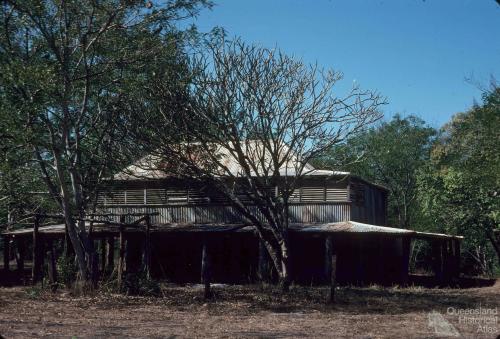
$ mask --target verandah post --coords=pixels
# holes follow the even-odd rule
[[[207,238],[209,236],[205,236],[203,240],[202,250],[201,267],[201,279],[204,286],[204,298],[207,299],[211,298],[211,292],[210,287],[212,275],[211,277],[211,267],[210,248],[209,242]]]
[[[433,256],[433,267],[435,275],[435,279],[437,284],[440,285],[442,284],[443,276],[443,264],[442,249],[442,245],[440,240],[432,240],[431,244],[432,248]]]
[[[453,254],[454,256],[453,244],[453,240],[451,239],[447,239],[443,241],[444,255],[444,282],[448,285],[450,284],[455,273],[455,264]]]
[[[121,289],[122,285],[122,277],[124,268],[125,254],[125,249],[124,228],[125,217],[120,215],[119,235],[119,259],[118,266],[117,279],[119,288]]]
[[[114,235],[107,238],[106,259],[106,269],[108,273],[112,273],[114,269],[114,258],[115,244],[115,240]]]
[[[441,270],[442,274],[441,279],[441,285],[444,286],[449,284],[449,260],[448,241],[446,240],[441,240],[440,244],[441,254]]]
[[[402,286],[407,286],[409,281],[410,256],[411,242],[412,238],[410,237],[403,236],[402,238],[401,236],[402,248],[401,258],[402,262],[401,273],[401,277],[400,282]]]
[[[4,250],[3,254],[4,268],[5,273],[7,273],[9,271],[10,267],[9,268],[10,260],[10,237],[8,236],[4,236]]]
[[[460,277],[460,258],[461,260],[460,253],[460,240],[456,239],[453,240],[454,246],[454,260],[455,270],[454,274],[457,279]]]
[[[48,272],[49,280],[51,287],[53,291],[57,288],[57,282],[58,278],[57,278],[56,257],[54,245],[54,241],[49,239],[48,244],[49,259],[48,268]]]
[[[330,235],[325,236],[325,247],[324,268],[324,272],[325,280],[328,284],[330,282],[332,267],[333,244],[333,243]]]
[[[35,284],[40,280],[40,273],[42,266],[41,259],[42,259],[40,254],[42,245],[41,240],[39,234],[39,226],[40,218],[37,213],[34,218],[33,237],[33,241],[32,258],[33,262],[32,267],[32,283]]]
[[[143,256],[143,242],[141,238],[141,233],[137,232],[132,232],[127,235],[125,250],[125,270],[127,274],[135,274],[139,272],[142,268]]]
[[[337,254],[335,249],[334,246],[333,236],[328,236],[326,240],[327,245],[331,252],[331,259],[330,280],[330,285],[329,300],[328,298],[329,303],[334,303],[335,301],[336,278],[337,274]]]
[[[144,270],[146,274],[147,278],[150,278],[150,269],[151,255],[150,234],[150,229],[151,225],[150,216],[146,214],[145,218],[145,222],[146,226],[145,233],[144,252],[143,259]]]
[[[106,237],[105,239],[104,237],[99,240],[100,252],[100,256],[101,276],[104,277],[106,270],[106,262],[107,248],[107,244]]]
[[[17,269],[19,273],[19,274],[24,275],[24,270],[25,250],[25,242],[24,238],[20,237],[16,237],[16,246],[18,254],[17,261]]]

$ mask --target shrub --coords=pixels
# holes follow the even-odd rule
[[[74,258],[65,256],[59,257],[57,261],[58,280],[67,287],[70,287],[76,278],[77,272],[77,268],[74,262]]]
[[[143,272],[139,273],[131,273],[127,274],[123,280],[122,291],[128,295],[151,296],[161,296],[161,290],[160,286],[157,281],[150,278]]]
[[[37,285],[29,287],[25,290],[26,295],[27,293],[28,298],[38,300],[41,295],[43,291],[43,287],[41,284],[37,284]]]

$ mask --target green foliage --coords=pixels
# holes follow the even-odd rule
[[[53,205],[46,193],[47,189],[43,181],[40,177],[39,168],[31,160],[32,156],[31,152],[21,147],[22,139],[22,133],[20,129],[23,123],[14,118],[9,110],[9,105],[5,103],[2,90],[0,88],[0,224],[5,224],[10,216],[10,220],[18,220],[24,215],[32,212],[37,209],[42,209],[48,211],[53,210]]]
[[[420,172],[418,177],[419,195],[423,210],[436,226],[437,230],[465,236],[464,249],[475,263],[470,271],[490,272],[494,270],[495,248],[500,261],[498,233],[500,228],[499,221],[500,154],[498,148],[500,141],[500,88],[495,88],[484,96],[482,105],[477,105],[467,112],[454,116],[451,122],[443,127],[433,147],[431,160]]]
[[[29,298],[31,299],[38,300],[44,291],[44,290],[41,284],[37,284],[39,285],[32,286],[26,289],[25,292],[28,297]]]
[[[122,292],[123,292],[129,295],[150,296],[161,296],[161,289],[159,283],[149,277],[143,272],[139,273],[131,273],[126,275],[123,281]]]
[[[73,243],[82,279],[90,277],[86,261],[94,250],[83,228],[76,232],[75,214],[82,216],[92,208],[98,190],[104,186],[104,179],[129,164],[137,152],[130,152],[132,143],[127,130],[122,129],[121,125],[136,126],[139,122],[129,122],[134,115],[130,113],[145,96],[152,78],[161,77],[170,85],[169,89],[187,86],[181,82],[185,61],[184,45],[194,31],[184,32],[177,27],[180,20],[196,16],[202,8],[212,6],[209,0],[169,0],[155,3],[138,0],[125,1],[111,0],[102,1],[80,0],[57,1],[53,0],[9,0],[2,3],[0,10],[0,197],[0,222],[6,219],[6,209],[16,211],[20,215],[40,207],[46,209],[55,207],[65,215],[67,227],[81,238]],[[35,190],[50,193],[36,200],[27,199]],[[146,105],[141,105],[142,110],[151,109]]]
[[[58,279],[60,283],[69,288],[76,279],[77,275],[77,268],[75,264],[75,259],[72,257],[68,257],[65,255],[61,255],[57,261],[57,265]]]
[[[18,176],[14,168],[36,169],[33,165],[45,165],[45,176],[56,187],[74,176],[82,187],[82,194],[85,205],[102,178],[120,169],[130,161],[126,134],[119,127],[131,116],[126,114],[148,91],[148,85],[154,77],[168,78],[171,90],[179,85],[183,55],[183,45],[188,33],[176,30],[175,22],[196,15],[203,6],[212,6],[209,0],[173,0],[145,6],[144,1],[131,1],[123,2],[110,0],[97,3],[93,1],[44,1],[31,0],[6,2],[0,12],[0,116],[0,139],[9,141],[0,147],[16,162],[11,165],[3,161],[0,173],[6,173],[2,182],[11,182],[18,192]],[[57,159],[63,168],[73,166],[79,175],[72,174],[68,169],[58,174],[52,167]],[[43,187],[45,183],[35,179],[43,173],[23,171],[25,176]],[[34,149],[41,156],[32,160]]]
[[[499,178],[500,168],[498,146],[500,142],[500,88],[495,88],[484,96],[483,105],[476,105],[466,113],[458,114],[438,132],[426,126],[422,120],[414,117],[403,118],[396,116],[390,121],[366,131],[317,159],[316,164],[349,171],[366,179],[386,186],[390,190],[388,211],[390,225],[425,231],[463,235],[463,267],[466,273],[480,274],[499,270],[495,260],[495,247],[499,247]],[[424,246],[419,253],[424,257],[428,254]]]
[[[328,167],[338,170],[345,170],[388,188],[390,193],[388,199],[389,224],[397,227],[417,229],[423,227],[424,223],[416,201],[416,174],[418,170],[429,158],[431,143],[436,132],[433,128],[428,127],[423,120],[413,116],[405,118],[395,115],[392,120],[360,133],[346,143],[332,149],[314,162],[321,167]]]

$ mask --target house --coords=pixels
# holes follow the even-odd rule
[[[332,250],[336,257],[337,281],[342,284],[407,284],[411,242],[415,239],[423,239],[433,243],[434,269],[439,280],[448,280],[459,274],[460,246],[461,237],[417,232],[410,230],[387,227],[387,189],[346,172],[320,170],[306,163],[304,172],[290,197],[289,211],[292,278],[298,284],[320,284],[328,281]],[[247,223],[228,200],[211,187],[201,182],[170,175],[158,166],[159,162],[152,156],[147,156],[114,176],[97,198],[98,214],[111,216],[108,220],[116,224],[124,223],[133,224],[135,216],[150,215],[148,234],[152,276],[179,283],[196,282],[200,280],[202,249],[209,239],[212,264],[212,281],[224,283],[244,283],[264,279],[273,280],[273,269],[267,254],[252,226]],[[124,231],[96,221],[92,226],[92,237],[107,244],[108,254],[102,252],[102,268],[113,264],[116,238],[124,236],[126,244],[126,271],[133,272],[141,266],[141,255],[145,242],[142,230],[129,227]],[[64,225],[53,225],[37,230],[48,239],[57,239],[64,236]],[[21,239],[31,236],[32,229],[4,233],[4,237]],[[293,163],[285,163],[279,174],[284,178],[295,175]],[[244,192],[235,192],[245,204],[249,204],[258,218],[263,218]],[[229,160],[225,165],[234,175],[231,180],[238,180],[239,165]],[[278,194],[276,187],[270,186],[265,188],[272,195]]]

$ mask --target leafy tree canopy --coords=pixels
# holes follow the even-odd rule
[[[110,0],[105,1],[5,0],[0,9],[0,102],[1,139],[9,140],[7,152],[12,156],[37,164],[39,176],[62,213],[77,257],[81,279],[89,279],[86,258],[92,257],[94,250],[82,220],[94,199],[96,191],[104,178],[128,162],[128,136],[118,127],[128,122],[127,112],[136,100],[142,96],[146,84],[154,77],[168,78],[171,88],[186,86],[179,81],[183,67],[183,44],[187,33],[176,29],[178,21],[196,15],[200,9],[212,3],[204,0],[172,0],[155,3],[137,0],[126,1]],[[79,218],[78,222],[73,218],[76,214]]]
[[[420,197],[424,211],[442,231],[463,235],[467,238],[468,250],[485,269],[487,264],[484,253],[491,251],[492,246],[500,259],[499,230],[500,202],[499,198],[500,176],[500,156],[498,150],[500,139],[500,88],[496,87],[484,94],[483,103],[475,106],[467,112],[455,115],[451,121],[443,127],[432,151],[431,161],[419,176]],[[491,247],[487,250],[488,241]]]
[[[428,127],[423,120],[413,116],[403,118],[398,114],[389,121],[383,122],[376,126],[356,135],[345,143],[333,148],[316,160],[316,165],[339,170],[345,170],[388,188],[390,193],[389,198],[389,223],[393,226],[405,228],[419,228],[419,213],[415,203],[416,195],[416,172],[429,158],[431,143],[436,132],[433,128]]]

